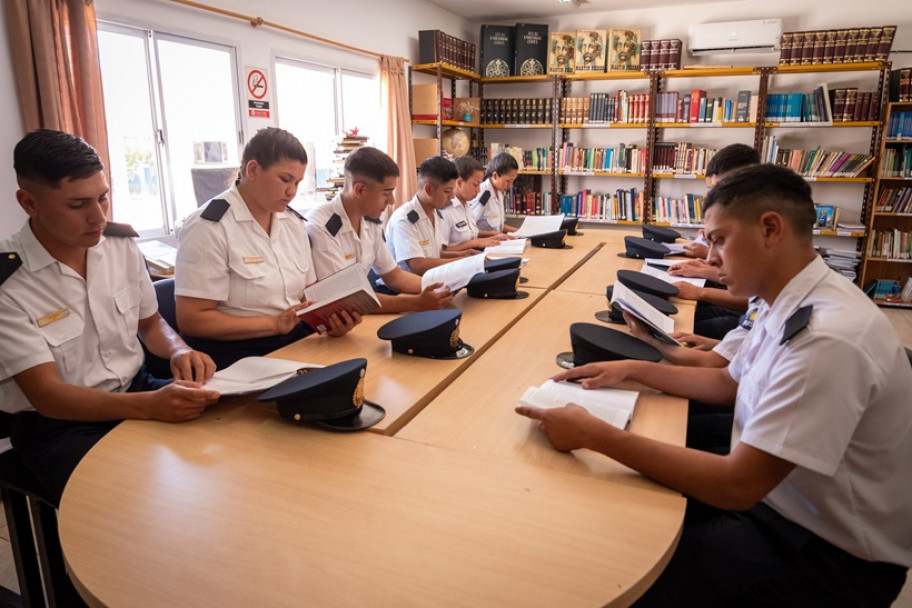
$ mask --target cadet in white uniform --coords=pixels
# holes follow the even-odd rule
[[[108,186],[100,159],[90,146],[76,136],[42,129],[28,134],[15,148],[14,159],[19,187],[16,197],[30,219],[18,233],[0,241],[0,372],[0,402],[4,411],[13,415],[11,440],[24,462],[58,501],[72,470],[97,441],[124,418],[149,418],[170,421],[194,420],[219,394],[199,387],[216,369],[207,355],[191,350],[159,315],[156,297],[142,256],[132,238],[138,235],[129,226],[105,222],[109,211]],[[177,383],[151,377],[143,368],[144,354],[140,338],[154,355],[169,359]]]
[[[443,228],[445,250],[458,251],[470,249],[482,250],[486,247],[497,245],[507,235],[490,231],[479,231],[469,203],[478,197],[481,183],[484,177],[484,169],[479,162],[468,155],[457,158],[454,162],[458,174],[451,203],[443,211]]]
[[[289,132],[276,128],[261,129],[245,147],[242,163],[242,175],[237,184],[199,209],[187,219],[180,232],[175,276],[178,324],[190,343],[211,355],[220,369],[245,356],[261,356],[310,334],[314,330],[299,321],[295,313],[303,307],[304,288],[318,280],[312,262],[305,220],[287,205],[293,200],[306,168],[307,156],[301,143]],[[330,335],[343,335],[361,319],[344,312],[331,321]]]
[[[507,153],[500,153],[488,162],[487,178],[481,185],[481,194],[471,202],[471,208],[478,228],[496,233],[506,233],[516,231],[514,227],[505,224],[505,194],[512,186],[518,174],[518,164],[515,158]],[[485,196],[485,192],[490,192],[489,196]]]
[[[561,374],[555,379],[582,379],[584,387],[607,386],[628,379],[671,393],[717,403],[735,400],[735,424],[731,454],[719,456],[664,444],[608,426],[574,405],[550,411],[519,407],[518,412],[539,420],[542,430],[555,447],[564,451],[588,446],[690,496],[681,542],[667,568],[636,605],[651,606],[775,605],[780,606],[890,606],[902,588],[912,555],[912,419],[909,415],[912,368],[890,322],[857,287],[826,267],[812,247],[815,213],[809,184],[789,169],[768,164],[744,168],[723,179],[706,197],[706,234],[711,245],[709,257],[734,295],[756,294],[763,300],[750,332],[727,369],[642,367],[638,362],[595,363]]]
[[[373,274],[375,284],[378,278],[384,285],[375,287],[381,307],[378,311],[384,313],[421,310],[432,310],[446,306],[453,299],[448,290],[437,291],[430,287],[422,292],[421,277],[398,267],[387,245],[381,222],[378,218],[388,206],[398,181],[399,169],[391,157],[376,148],[366,147],[357,150],[347,157],[345,165],[345,183],[342,191],[333,200],[310,211],[307,215],[307,231],[311,241],[314,265],[318,279],[322,279],[355,263],[359,264],[367,275]]]
[[[446,263],[468,252],[445,253],[442,249],[446,239],[442,209],[449,205],[458,174],[452,162],[441,157],[431,157],[422,163],[418,171],[418,191],[413,199],[399,207],[390,218],[386,230],[387,243],[393,256],[401,269],[421,275],[429,269]]]

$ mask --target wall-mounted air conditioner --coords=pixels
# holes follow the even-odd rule
[[[780,19],[766,19],[698,24],[690,25],[688,31],[688,53],[693,56],[718,53],[748,52],[753,53],[770,52],[779,50],[782,30]]]

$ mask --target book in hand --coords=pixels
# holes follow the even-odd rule
[[[204,384],[204,388],[218,391],[223,396],[244,394],[268,389],[298,374],[300,370],[319,368],[324,366],[303,362],[267,357],[254,357],[241,358],[231,365],[217,372]]]
[[[584,389],[581,385],[568,382],[556,382],[549,379],[539,387],[529,387],[520,399],[518,404],[546,409],[559,408],[571,403],[581,406],[594,416],[619,428],[624,429],[631,419],[639,393],[635,391],[608,388]]]
[[[332,315],[343,311],[363,315],[380,308],[380,303],[362,267],[356,263],[339,271],[304,289],[304,300],[315,301],[312,305],[298,311],[297,316],[315,330],[321,332],[329,331],[329,320]]]
[[[453,292],[466,286],[474,275],[485,272],[484,266],[485,254],[483,253],[468,257],[460,258],[433,268],[425,272],[422,277],[421,286],[422,290],[436,283],[442,283]]]
[[[562,222],[566,218],[561,214],[537,216],[526,216],[517,231],[512,234],[516,237],[528,237],[553,232],[560,230]]]
[[[653,337],[666,344],[678,346],[682,344],[668,334],[674,331],[674,320],[666,316],[618,280],[614,285],[612,295],[612,304],[616,303],[625,311],[629,312],[645,324]]]
[[[528,241],[525,237],[501,241],[498,245],[484,248],[484,255],[487,257],[510,257],[521,256],[524,252],[528,245]]]
[[[706,279],[700,278],[682,277],[670,275],[666,270],[671,266],[663,264],[664,260],[649,259],[644,261],[643,267],[641,268],[641,272],[657,278],[669,283],[682,282],[689,283],[697,287],[705,287]],[[673,262],[677,263],[681,260],[672,260]]]

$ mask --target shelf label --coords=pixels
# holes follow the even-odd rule
[[[836,236],[845,237],[849,237],[853,236],[853,233],[849,231],[836,231]]]
[[[718,127],[722,127],[723,123],[719,122],[709,122],[711,123],[703,122],[694,122],[689,124],[691,128],[701,128]]]
[[[810,182],[815,182],[817,181],[817,177],[815,176],[803,176],[804,180]]]
[[[504,127],[507,128],[528,128],[531,126],[528,124],[520,124],[516,123],[518,124],[505,124]]]
[[[674,177],[676,179],[697,179],[697,176],[693,174],[675,174]]]

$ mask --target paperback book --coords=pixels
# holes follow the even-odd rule
[[[547,409],[559,408],[571,403],[581,406],[594,416],[619,428],[624,429],[631,419],[639,393],[635,391],[605,388],[593,389],[585,389],[578,384],[566,382],[556,382],[549,379],[539,387],[529,387],[519,400],[519,404]]]

